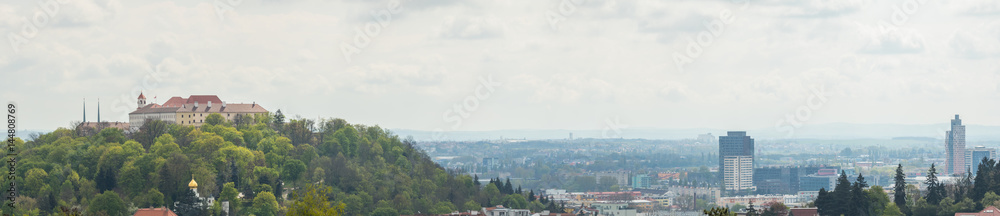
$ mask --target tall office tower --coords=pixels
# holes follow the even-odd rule
[[[967,150],[966,157],[966,164],[974,175],[978,172],[978,167],[981,163],[984,158],[989,159],[997,159],[997,150],[993,148],[987,148],[983,146],[976,146],[975,148],[971,148]]]
[[[949,174],[964,174],[966,166],[965,159],[966,159],[965,138],[965,127],[961,122],[960,116],[956,114],[955,119],[951,120],[951,130],[947,131],[946,138],[946,152],[947,156],[946,165],[946,169],[944,173]]]
[[[726,156],[723,160],[723,170],[722,168],[725,190],[731,191],[754,190],[753,181],[753,156]]]
[[[746,131],[729,131],[726,136],[722,136],[718,137],[719,147],[719,171],[723,173],[725,166],[725,158],[731,156],[742,156],[749,157],[750,162],[750,168],[752,171],[754,158],[754,142],[752,138],[746,135]],[[720,175],[721,180],[725,180],[723,175]]]

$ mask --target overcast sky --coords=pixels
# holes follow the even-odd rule
[[[601,1],[395,1],[223,0],[171,1],[73,0],[39,0],[0,2],[0,72],[3,83],[0,100],[18,103],[21,130],[51,130],[81,120],[83,99],[87,100],[88,121],[96,119],[96,100],[100,97],[102,121],[127,121],[140,90],[160,104],[173,95],[213,94],[228,102],[255,102],[270,110],[308,118],[339,117],[351,122],[419,130],[573,129],[598,131],[612,124],[636,128],[716,128],[729,129],[797,127],[834,122],[912,124],[943,124],[959,113],[967,124],[996,125],[1000,120],[1000,1]]]

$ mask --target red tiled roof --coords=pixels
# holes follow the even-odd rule
[[[138,99],[145,99],[144,95],[142,94],[144,93],[140,93],[140,96],[139,94]]]
[[[176,96],[169,99],[161,106],[172,107],[179,107],[184,104],[186,103],[187,99],[180,97],[176,97]]]
[[[198,101],[199,105],[206,104],[210,101],[214,104],[221,104],[222,102],[217,95],[191,95],[187,98],[177,97],[171,97],[168,101],[164,102],[162,106],[171,107],[179,107],[185,104],[193,104]]]
[[[994,206],[990,206],[985,208],[981,211],[977,213],[955,213],[955,216],[1000,216],[1000,209]]]
[[[223,102],[215,95],[192,95],[187,99],[186,104],[192,104],[196,102],[200,104],[206,104],[210,101],[214,104],[220,104]]]
[[[801,216],[818,216],[818,209],[816,208],[790,208],[789,211],[790,215]]]
[[[164,207],[165,208],[148,208],[138,209],[133,216],[177,216],[177,214],[176,214],[170,210]]]
[[[220,104],[213,103],[210,108],[207,104],[198,104],[197,108],[192,104],[185,104],[180,108],[175,111],[178,113],[245,113],[264,113],[269,112],[258,104],[228,104],[224,107]]]
[[[202,113],[200,112],[211,113],[215,112],[222,113],[266,113],[268,111],[256,103],[248,104],[226,104],[224,108],[223,103],[216,95],[192,95],[188,98],[176,97],[172,97],[162,105],[154,104],[148,104],[130,113],[131,114],[154,113]],[[195,104],[198,105],[196,109]]]

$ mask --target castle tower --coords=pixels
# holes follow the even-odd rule
[[[146,105],[146,99],[144,95],[140,91],[140,94],[137,99],[138,99],[138,103],[137,101],[138,106],[137,109],[140,108],[141,108]]]

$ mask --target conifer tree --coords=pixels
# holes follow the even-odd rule
[[[896,206],[900,208],[901,212],[907,212],[906,198],[905,187],[906,189],[905,175],[902,168],[901,164],[899,164],[896,170],[895,178],[894,179],[895,183],[894,188],[894,202]]]
[[[937,204],[944,198],[945,194],[945,189],[943,185],[939,182],[936,176],[937,172],[934,164],[932,162],[932,165],[928,171],[927,178],[925,182],[927,186],[928,194],[926,198],[927,202],[931,204]]]

